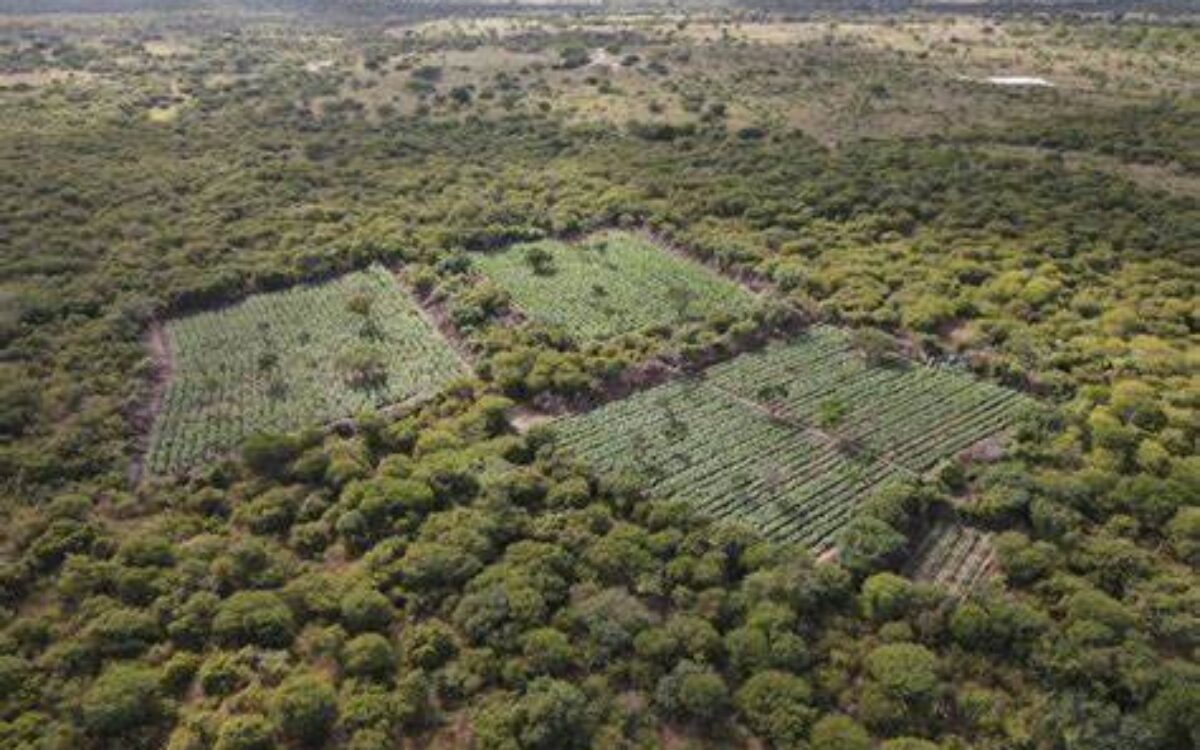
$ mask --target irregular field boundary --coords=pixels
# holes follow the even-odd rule
[[[685,264],[721,285],[727,284],[745,296],[746,303],[753,305],[761,304],[767,298],[768,284],[761,276],[743,273],[734,273],[688,249],[661,236],[646,228],[603,227],[575,235],[548,236],[537,240],[526,240],[511,242],[478,254],[485,257],[497,257],[514,252],[520,247],[542,243],[551,243],[580,252],[589,245],[612,238],[644,244],[664,257]],[[536,321],[540,318],[538,313],[516,299],[516,292],[484,268],[477,267],[471,270],[476,279],[486,279],[506,290],[510,295],[509,307],[523,320]],[[567,332],[581,344],[595,343],[638,332],[635,328],[627,331],[614,331],[598,335],[569,331]],[[668,326],[677,325],[675,321],[645,324],[651,326],[659,325]]]
[[[449,313],[442,302],[432,299],[431,295],[420,295],[410,283],[403,267],[389,269],[397,282],[409,296],[417,312],[433,330],[439,333],[447,342],[466,371],[471,373],[475,372],[478,354],[450,319]]]
[[[168,387],[174,375],[175,362],[173,349],[167,328],[162,321],[153,321],[146,333],[144,343],[149,353],[150,371],[142,396],[131,420],[134,432],[135,454],[130,463],[127,478],[131,487],[139,484],[145,472],[146,461],[153,444],[153,432],[160,416]]]
[[[578,233],[551,235],[535,240],[510,241],[482,252],[493,253],[508,252],[519,246],[539,242],[554,242],[573,247],[585,244],[607,234],[626,234],[641,240],[663,253],[675,256],[682,261],[705,269],[716,276],[737,285],[758,302],[771,301],[789,310],[793,318],[781,329],[757,332],[752,340],[727,350],[719,348],[710,352],[698,362],[683,362],[676,351],[666,351],[650,357],[624,373],[616,381],[602,385],[602,395],[571,399],[553,397],[537,398],[525,407],[517,431],[522,433],[532,424],[568,414],[585,412],[641,391],[737,357],[779,339],[781,331],[787,338],[801,332],[814,322],[809,313],[800,309],[778,294],[773,282],[749,269],[732,270],[657,232],[643,223],[633,227],[614,225],[601,226]],[[414,295],[431,313],[470,356],[475,357],[473,346],[449,318],[444,302],[432,299],[431,295]],[[512,323],[522,325],[532,320],[514,301],[510,301],[509,314]],[[482,283],[490,278],[473,268],[469,273],[473,284]]]
[[[376,267],[386,274],[405,304],[423,323],[430,337],[444,345],[455,361],[460,375],[469,376],[475,372],[472,358],[464,355],[457,340],[449,336],[424,307],[416,294],[392,271],[377,264],[310,282],[301,282],[285,288],[252,293],[227,304],[209,307],[154,322],[144,337],[153,367],[140,406],[132,419],[137,450],[131,461],[128,474],[130,484],[135,486],[149,474],[185,474],[192,468],[180,467],[160,472],[150,470],[149,463],[162,427],[167,395],[179,376],[179,357],[176,351],[177,345],[170,328],[172,323],[200,315],[220,314],[260,297],[300,290],[315,290],[358,274],[368,273]],[[376,405],[375,411],[393,418],[403,416],[436,396],[439,389]],[[317,417],[306,423],[329,432],[348,432],[354,429],[347,415],[323,418]],[[238,439],[232,448],[208,453],[187,462],[193,467],[205,461],[232,453],[252,433],[248,432]]]
[[[943,519],[935,523],[927,532],[922,542],[906,564],[904,572],[914,580],[942,585],[959,597],[968,595],[985,580],[997,572],[999,565],[991,533],[967,526],[956,520]]]
[[[1024,409],[1034,408],[1036,402],[1014,389],[1004,389],[1013,401],[1002,401],[999,406],[987,406],[982,417],[977,406],[957,407],[930,425],[919,427],[910,435],[907,431],[902,440],[910,442],[929,443],[931,452],[943,454],[915,467],[894,459],[890,451],[866,453],[870,481],[865,485],[855,487],[855,494],[860,498],[873,487],[891,478],[928,476],[945,459],[967,460],[980,444],[994,445]],[[846,437],[811,424],[810,419],[787,414],[785,409],[775,408],[731,390],[701,373],[696,386],[706,388],[776,426],[783,427],[797,435],[830,449],[830,454],[846,455],[847,460],[856,461],[855,454],[846,452]],[[964,445],[954,445],[953,434],[948,435],[946,424],[956,428],[978,417],[983,435]],[[966,371],[954,373],[962,378],[952,384],[964,393],[979,387],[979,394],[970,398],[984,399],[986,390],[1000,388]],[[830,339],[844,356],[853,356],[844,329],[822,326],[823,330],[835,337]],[[642,390],[638,393],[652,392],[658,387],[680,382],[685,378],[695,378],[696,374],[672,368],[670,380]],[[542,413],[532,415],[525,411],[521,420],[524,424],[542,423],[549,415]],[[834,543],[830,536],[811,547],[819,553],[827,553]],[[568,413],[563,418],[585,418],[592,409]],[[938,368],[910,362],[909,367],[922,369],[937,373]],[[673,481],[669,477],[651,482],[651,492],[659,485]],[[804,533],[804,525],[787,532],[790,537]],[[746,514],[749,521],[760,512],[748,510]],[[885,368],[863,365],[871,371],[881,371]],[[589,456],[576,454],[581,460],[590,461]],[[802,515],[807,512],[802,508],[795,512]],[[675,493],[678,490],[664,490],[669,495]],[[722,365],[733,367],[732,360]],[[843,387],[835,382],[834,389]],[[567,450],[571,450],[571,445],[563,445]],[[829,511],[821,511],[822,518]],[[932,378],[928,382],[937,385]],[[831,466],[828,471],[837,471]],[[720,472],[733,469],[727,467]]]

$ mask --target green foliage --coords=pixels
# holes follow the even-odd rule
[[[747,680],[736,695],[736,705],[749,727],[778,746],[783,747],[797,746],[807,737],[811,726],[818,713],[811,705],[812,690],[803,679],[785,672],[762,671]]]
[[[525,634],[523,652],[533,673],[557,676],[569,672],[574,665],[576,657],[568,636],[562,632],[553,628],[540,628]]]
[[[1166,527],[1174,551],[1179,558],[1193,565],[1200,564],[1200,507],[1192,506],[1179,509]]]
[[[898,562],[907,542],[903,534],[884,522],[868,517],[860,517],[850,522],[841,533],[838,551],[840,562],[848,569],[859,575],[865,575]]]
[[[865,614],[872,619],[879,621],[894,619],[905,616],[914,599],[911,582],[894,574],[885,572],[872,575],[863,582],[860,602]]]
[[[668,715],[684,720],[706,723],[719,722],[729,707],[730,701],[729,691],[721,676],[709,668],[690,660],[683,660],[667,675],[660,680],[655,691],[655,701]]]
[[[271,713],[284,735],[289,738],[305,745],[316,746],[323,743],[337,718],[337,703],[335,693],[326,680],[315,675],[301,675],[289,679],[276,690],[271,699]]]
[[[391,644],[387,639],[376,633],[369,633],[355,637],[347,642],[344,647],[342,659],[344,671],[353,676],[376,679],[385,679],[391,676],[396,667],[395,662],[396,656]]]
[[[340,606],[342,622],[351,630],[356,632],[371,631],[386,631],[393,619],[393,607],[388,598],[372,588],[360,587],[347,592],[341,599]]]
[[[907,703],[926,701],[932,698],[939,684],[936,672],[936,656],[921,645],[899,643],[880,646],[867,655],[866,664],[870,676],[890,694]]]
[[[290,644],[296,628],[292,612],[278,595],[263,591],[245,591],[236,593],[221,603],[212,622],[212,634],[222,642],[234,645],[256,645],[269,648],[285,647]]]
[[[280,476],[285,472],[288,466],[298,453],[299,448],[295,440],[290,436],[260,433],[247,437],[241,449],[241,456],[245,464],[264,476]]]
[[[227,451],[258,430],[290,430],[434,392],[461,373],[461,364],[386,270],[376,267],[322,285],[254,296],[230,308],[174,320],[167,327],[176,359],[148,459],[152,471],[178,471],[218,452]],[[248,461],[270,475],[279,475],[295,456],[280,443],[263,440],[242,450]],[[371,336],[361,336],[362,318],[370,323]],[[365,294],[373,301],[364,309]]]
[[[404,634],[403,652],[407,661],[411,664],[424,669],[435,669],[441,666],[457,652],[454,631],[443,622],[436,620],[428,620],[406,630]]]
[[[582,340],[591,340],[663,325],[675,325],[720,311],[724,313],[747,313],[754,307],[754,299],[736,285],[699,266],[676,257],[635,236],[615,232],[576,246],[553,242],[517,246],[500,253],[483,255],[476,261],[477,268],[509,293],[522,313],[542,323],[559,327]],[[686,300],[672,299],[662,291],[676,288],[690,292]]]
[[[881,746],[880,750],[939,750],[939,746],[935,743],[920,738],[904,737],[886,740]]]
[[[1015,393],[950,371],[919,367],[897,370],[869,367],[855,355],[846,333],[820,326],[792,344],[774,346],[708,369],[702,382],[674,381],[555,424],[560,447],[604,471],[633,470],[662,494],[694,503],[700,510],[726,516],[735,502],[743,516],[779,540],[804,542],[821,549],[835,540],[860,496],[884,482],[861,512],[881,517],[905,530],[915,527],[937,494],[910,482],[885,482],[898,474],[896,464],[919,473],[981,439],[1030,408],[1028,400]],[[842,548],[844,562],[858,573],[897,563],[906,539],[885,532],[880,523],[865,518],[854,524],[855,542]],[[837,442],[817,439],[795,427],[819,420],[823,405],[836,400],[840,417],[834,431]],[[887,451],[887,462],[875,457]]]
[[[83,724],[90,733],[102,737],[115,737],[153,725],[165,719],[165,704],[159,688],[159,674],[154,670],[138,664],[115,664],[104,671],[96,680],[84,696],[81,705]]]
[[[830,714],[817,721],[812,730],[810,743],[813,750],[869,750],[872,746],[871,737],[863,727],[848,716],[837,714]]]
[[[206,659],[199,670],[198,676],[200,685],[206,696],[214,696],[218,697],[232,694],[249,682],[251,674],[238,655],[227,652],[217,652]]]
[[[569,683],[548,678],[540,678],[530,684],[525,693],[515,700],[508,701],[500,700],[484,707],[474,718],[474,726],[480,747],[486,750],[517,748],[521,750],[569,750],[588,747],[592,729],[587,717],[587,698],[579,689]]]
[[[276,746],[273,739],[275,728],[268,719],[260,715],[249,714],[231,717],[222,723],[213,750],[269,750]]]
[[[1195,27],[1152,21],[957,19],[949,42],[943,20],[711,24],[704,18],[622,24],[536,20],[496,36],[488,24],[428,24],[410,34],[319,15],[226,18],[220,10],[178,18],[32,15],[0,36],[4,241],[0,385],[0,747],[299,747],[306,726],[325,747],[618,747],[762,745],[829,748],[1192,748],[1196,743],[1195,499],[1200,492],[1196,449],[1194,107]],[[552,446],[547,429],[518,436],[504,415],[511,403],[569,411],[725,359],[667,399],[632,397],[630,412],[607,406],[587,467]],[[978,81],[945,81],[945,62],[976,78],[991,57],[1025,50],[1072,82],[1053,91],[1005,91]],[[511,244],[611,236],[638,247],[567,256],[539,275]],[[476,363],[479,381],[447,383],[447,348],[390,276],[395,269]],[[511,262],[551,312],[575,300],[576,319],[555,326],[482,271]],[[638,227],[761,291],[754,298],[701,266],[604,230]],[[877,522],[850,540],[847,572],[828,551],[853,514]],[[370,589],[388,601],[388,617],[342,610],[343,595]],[[557,67],[565,48],[606,50],[586,72]],[[945,586],[907,585],[876,572],[879,565]],[[203,346],[170,335],[207,320]],[[831,328],[793,329],[806,319],[849,325],[849,339]],[[151,427],[163,375],[170,376],[157,432]],[[823,435],[814,432],[824,402],[838,405]],[[1027,419],[1021,388],[1045,398]],[[585,318],[616,333],[571,333]],[[309,426],[302,436],[241,438]],[[920,556],[901,567],[899,539]],[[146,338],[175,356],[147,357]],[[930,366],[895,360],[896,345]]]
[[[89,624],[87,630],[87,638],[103,656],[127,657],[139,655],[155,643],[161,638],[161,629],[155,617],[149,613],[123,608],[117,608],[102,613]]]

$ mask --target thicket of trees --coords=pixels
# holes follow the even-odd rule
[[[1200,208],[1194,198],[1147,191],[1123,180],[928,139],[850,143],[836,151],[766,123],[750,138],[713,121],[663,133],[601,125],[569,126],[553,116],[474,117],[459,110],[375,121],[353,107],[309,108],[331,85],[279,62],[281,40],[248,36],[197,36],[198,54],[171,63],[194,99],[173,124],[150,123],[127,90],[5,92],[0,159],[15,167],[0,184],[6,294],[0,298],[0,509],[0,745],[7,747],[392,747],[399,736],[492,748],[641,747],[665,743],[664,726],[704,747],[744,746],[752,735],[778,748],[1188,748],[1197,744],[1200,527],[1195,366]],[[644,497],[626,481],[552,459],[545,434],[510,435],[502,415],[515,399],[592,397],[654,356],[702,362],[787,325],[792,314],[891,330],[927,356],[962,360],[985,375],[1042,393],[1060,408],[1022,429],[1008,458],[878,494],[844,540],[840,564],[826,564]],[[141,338],[151,320],[376,262],[404,264],[408,281],[451,316],[480,355],[479,378],[402,421],[364,415],[351,435],[264,436],[193,477],[127,487],[149,368]],[[730,271],[770,281],[789,312],[636,334],[585,346],[554,330],[513,325],[502,294],[471,276],[471,255],[514,241],[610,226],[645,227]],[[971,523],[997,531],[1003,579],[962,601],[895,574],[925,515],[952,506]],[[1180,144],[1171,110],[1130,109],[1145,138]],[[860,335],[875,357],[892,356],[875,336]],[[5,60],[29,60],[33,51],[6,47]],[[229,86],[199,86],[212,75],[232,76]],[[79,53],[78,66],[115,64]]]

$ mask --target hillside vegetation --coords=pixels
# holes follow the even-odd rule
[[[1195,189],[1200,31],[1183,22],[1146,19],[951,16],[567,15],[544,13],[430,19],[210,12],[0,16],[0,747],[24,750],[329,748],[923,750],[1189,750],[1200,743],[1200,454],[1200,193]],[[747,522],[700,511],[780,495]],[[589,459],[564,449],[574,435],[601,435]],[[580,255],[607,236],[620,263]],[[997,85],[1006,76],[1043,77],[1050,86]],[[728,459],[763,470],[747,479]]]

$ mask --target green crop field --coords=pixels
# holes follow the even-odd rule
[[[698,264],[676,256],[633,234],[612,232],[576,245],[550,241],[522,244],[477,258],[475,268],[510,293],[518,309],[530,319],[559,326],[578,339],[592,340],[660,325],[671,325],[716,314],[744,314],[755,307],[756,297],[735,283]]]
[[[792,343],[775,345],[709,369],[702,378],[672,382],[557,423],[558,444],[603,471],[630,471],[663,495],[689,501],[711,516],[743,520],[777,539],[802,542],[817,550],[828,547],[865,493],[889,477],[917,474],[1006,427],[1033,402],[1021,395],[952,370],[911,365],[884,368],[866,366],[841,331],[822,326]]]
[[[1020,411],[1031,406],[1031,400],[1014,391],[972,377],[954,369],[909,365],[902,367],[870,367],[852,349],[846,335],[836,329],[820,326],[803,338],[786,345],[778,344],[709,369],[706,375],[713,386],[758,403],[791,422],[823,427],[842,441],[852,443],[867,454],[878,456],[917,473],[1005,428]]]
[[[466,369],[442,336],[420,314],[414,303],[386,269],[375,267],[328,283],[255,296],[226,309],[177,319],[165,326],[174,369],[151,438],[147,467],[152,473],[180,470],[203,458],[232,449],[248,435],[262,431],[285,431],[432,394]]]
[[[951,521],[942,521],[930,529],[920,547],[913,556],[908,566],[908,572],[914,579],[940,584],[963,595],[969,593],[992,573],[997,567],[996,553],[991,540],[991,534]]]

